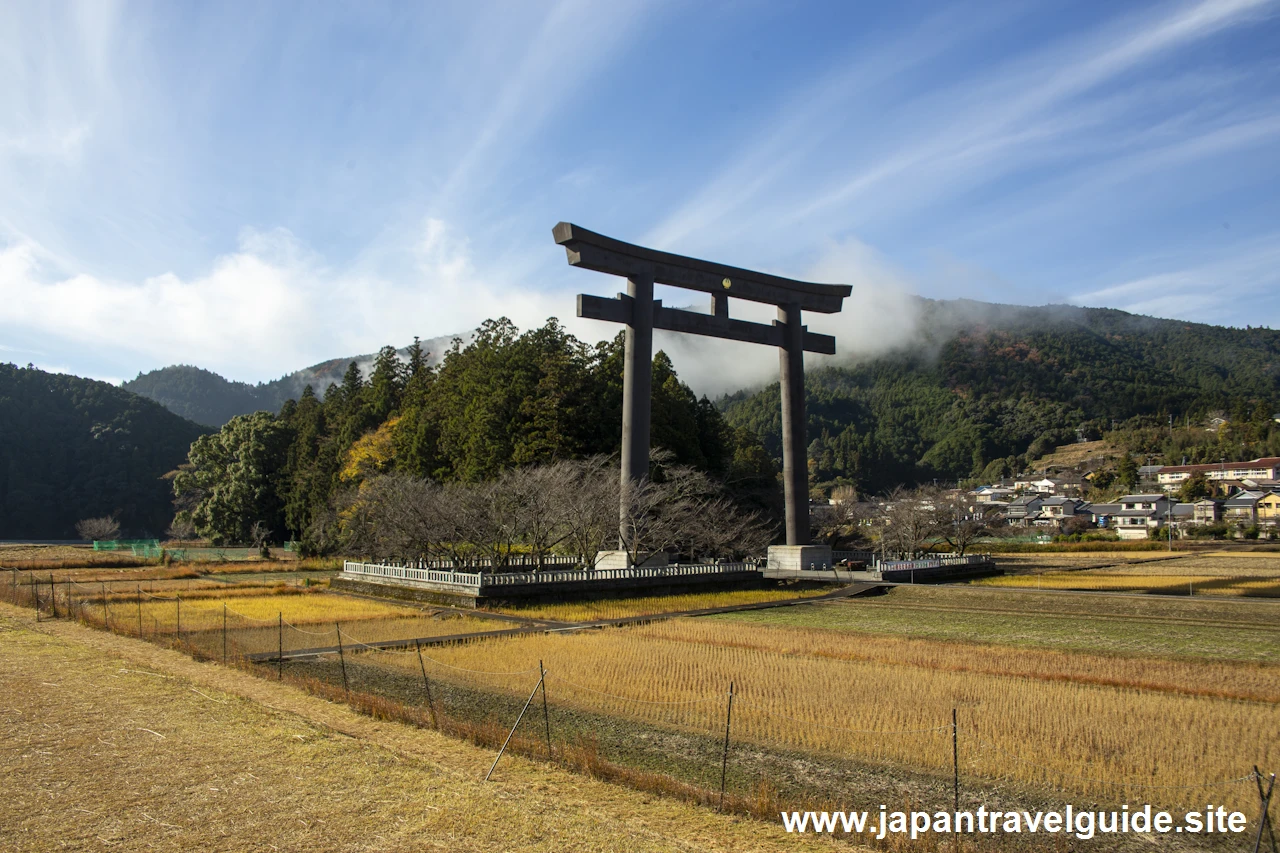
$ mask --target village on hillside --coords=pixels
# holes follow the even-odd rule
[[[825,506],[814,507],[817,523],[858,519],[871,526],[877,516],[890,523],[894,503],[912,503],[935,514],[939,512],[984,533],[1046,541],[1054,537],[1080,540],[1213,539],[1280,539],[1280,457],[1267,457],[1240,462],[1165,466],[1132,464],[1136,471],[1130,475],[1131,490],[1119,495],[1116,489],[1085,462],[1071,468],[1026,474],[974,487],[895,495],[875,501],[859,501],[847,490],[836,489]]]

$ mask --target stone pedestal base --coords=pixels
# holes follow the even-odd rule
[[[598,552],[594,569],[621,569],[630,568],[634,565],[646,567],[664,566],[668,564],[668,555],[664,552],[640,553],[638,562],[634,564],[630,561],[629,553],[623,549],[615,551],[604,551]]]
[[[767,570],[771,572],[780,571],[832,571],[832,550],[829,546],[815,545],[803,546],[772,546],[768,548]]]

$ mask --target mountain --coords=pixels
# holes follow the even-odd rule
[[[220,427],[235,416],[263,410],[276,413],[288,399],[298,399],[308,384],[317,395],[322,395],[329,386],[340,383],[349,364],[354,361],[367,376],[377,355],[366,354],[325,361],[286,375],[276,380],[255,385],[229,380],[213,372],[191,365],[175,365],[153,370],[121,384],[124,389],[155,401],[179,416],[207,426]],[[429,353],[428,364],[437,364],[456,336],[447,336],[422,341],[421,346]],[[407,355],[408,347],[398,351],[402,357]],[[460,336],[469,340],[471,332]]]
[[[74,523],[85,518],[114,514],[128,536],[159,536],[173,518],[171,487],[163,475],[185,462],[190,443],[208,430],[151,401],[107,383],[0,363],[0,509],[0,538],[76,538]]]
[[[1199,461],[1273,454],[1280,450],[1280,432],[1269,415],[1280,409],[1280,332],[1264,328],[1235,329],[1132,315],[1121,311],[1064,306],[1022,307],[971,302],[922,300],[920,324],[914,337],[892,354],[807,373],[809,464],[815,483],[848,483],[870,491],[931,480],[993,479],[1019,469],[1057,444],[1107,435],[1131,451],[1156,462]],[[774,458],[781,457],[779,390],[774,386],[727,395],[717,402],[730,424],[755,431]],[[1209,433],[1198,423],[1216,412],[1228,416],[1231,428]]]

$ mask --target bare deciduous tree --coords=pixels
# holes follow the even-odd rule
[[[84,519],[76,523],[75,528],[79,536],[83,539],[98,541],[114,540],[119,537],[120,526],[117,520],[111,515],[101,517]]]
[[[589,566],[617,540],[619,529],[619,481],[607,456],[507,471],[495,480],[478,484],[453,483],[440,485],[396,473],[367,477],[358,488],[342,494],[331,514],[317,517],[310,539],[330,542],[342,551],[383,559],[444,558],[461,565],[477,557],[498,568],[512,565],[527,552],[541,569],[547,556],[556,551],[572,553]],[[654,454],[663,466],[660,479],[643,481],[633,489],[625,518],[627,525],[626,547],[635,559],[642,551],[674,551],[690,555],[742,556],[763,551],[772,535],[757,514],[743,512],[724,496],[719,485],[691,467],[669,465],[669,455]]]
[[[188,514],[185,514],[180,512],[165,531],[165,534],[169,539],[182,541],[194,539],[196,535],[195,527]]]
[[[618,531],[619,481],[608,457],[598,456],[584,460],[565,463],[566,471],[555,505],[555,511],[567,528],[565,546],[588,566],[594,566],[599,552],[608,548],[616,540]]]
[[[956,492],[943,495],[935,495],[933,501],[935,508],[934,524],[936,536],[946,542],[954,552],[963,555],[976,540],[988,533],[988,526],[978,506],[974,504],[969,496],[962,492]]]
[[[909,558],[924,549],[934,537],[936,529],[937,495],[930,490],[920,490],[912,491],[898,486],[886,497],[881,507],[879,522],[880,544],[883,554]]]

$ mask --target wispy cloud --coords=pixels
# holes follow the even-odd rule
[[[1168,262],[1162,271],[1098,288],[1075,297],[1070,301],[1085,306],[1120,308],[1136,313],[1168,318],[1192,319],[1201,322],[1232,322],[1236,317],[1236,306],[1249,304],[1259,318],[1273,314],[1280,297],[1280,231],[1258,239],[1231,246],[1209,262],[1180,267]]]
[[[927,164],[950,160],[963,168],[971,167],[972,154],[979,151],[989,164],[1009,149],[1025,146],[1029,139],[1017,129],[1076,97],[1178,47],[1210,36],[1225,28],[1249,20],[1271,0],[1210,0],[1154,20],[1129,23],[1077,43],[1069,43],[1047,58],[1013,63],[989,79],[965,84],[964,90],[946,93],[959,109],[938,112],[942,119],[932,132],[919,134],[920,144],[907,147],[837,182],[834,188],[793,211],[790,218],[802,221],[849,202],[873,188]],[[933,97],[930,108],[940,107],[944,97]]]

